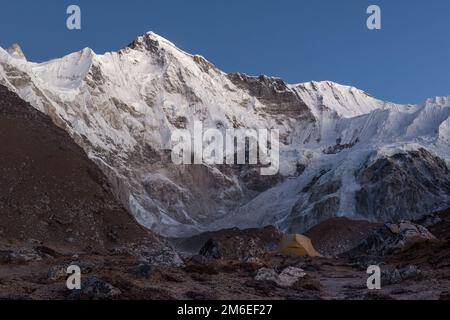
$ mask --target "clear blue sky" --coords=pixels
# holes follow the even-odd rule
[[[226,72],[239,71],[254,75],[264,74],[282,77],[290,83],[318,80],[330,80],[359,87],[377,97],[395,102],[412,103],[421,102],[427,97],[450,94],[450,1],[446,0],[232,0],[223,1],[203,0],[123,0],[74,0],[70,1],[62,0],[3,0],[0,6],[0,46],[7,47],[14,42],[19,42],[30,61],[45,61],[89,46],[98,53],[116,50],[126,45],[139,35],[147,31],[153,31],[167,38],[186,51],[202,55]],[[66,9],[69,4],[78,4],[82,10],[82,31],[70,31],[65,28]],[[379,4],[382,10],[382,31],[369,31],[366,27],[366,10],[369,4]]]

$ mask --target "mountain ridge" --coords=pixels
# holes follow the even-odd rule
[[[110,53],[118,53],[126,50],[127,49],[136,49],[139,45],[143,45],[147,36],[149,40],[160,41],[166,45],[171,47],[181,53],[193,58],[197,57],[203,60],[224,74],[232,74],[237,72],[226,73],[220,70],[212,63],[203,56],[199,54],[192,54],[181,49],[169,40],[159,35],[153,31],[148,31],[137,37],[126,46],[115,51],[107,51],[98,55],[91,47],[86,47],[78,51],[73,52],[63,56],[63,57],[51,59],[40,63],[36,62],[26,61],[35,64],[45,64],[49,62],[62,59],[65,57],[70,56],[79,52],[88,51],[97,56],[103,56]],[[283,78],[275,75],[254,75],[243,73],[239,73],[245,76],[252,77],[262,77],[260,76],[281,80],[291,87],[305,86],[310,85],[332,85],[345,88],[350,90],[354,89],[370,97],[375,97],[364,90],[350,84],[345,84],[330,80],[316,80],[294,83],[285,82]],[[445,101],[446,104],[450,103],[450,93],[446,96],[439,95],[435,96],[432,96],[421,102],[404,104],[386,100],[378,100],[387,104],[402,105],[414,105],[430,103],[437,103],[438,100]],[[21,54],[26,59],[19,44],[15,43],[6,49],[0,46],[0,49],[14,57],[15,48],[17,48]]]
[[[358,177],[379,160],[395,161],[395,155],[424,149],[428,152],[419,154],[424,170],[441,167],[440,160],[433,161],[435,155],[448,167],[450,160],[450,107],[446,98],[434,98],[420,105],[402,105],[381,101],[356,88],[325,81],[290,85],[279,78],[222,72],[201,56],[186,53],[167,40],[152,33],[146,33],[121,50],[98,55],[88,48],[41,65],[9,58],[4,50],[0,50],[0,82],[8,86],[39,110],[49,115],[55,123],[70,133],[73,138],[102,169],[113,183],[116,195],[141,224],[166,236],[190,235],[225,227],[258,227],[271,224],[286,230],[301,231],[328,217],[343,216],[371,219],[389,219],[377,211],[380,206],[393,207],[392,217],[402,216],[396,210],[396,196],[370,200],[367,206],[369,213],[361,209],[361,197],[357,194],[373,185],[388,187],[394,179],[401,190],[407,190],[410,172],[405,175],[393,172],[388,180],[375,175],[372,181]],[[220,128],[280,129],[281,159],[280,175],[270,179],[258,177],[253,167],[174,166],[167,155],[171,132],[179,128],[192,129],[194,121],[202,121],[205,127]],[[443,171],[431,172],[431,181],[424,175],[414,182],[418,188],[425,187],[425,192],[416,194],[422,207],[405,204],[403,216],[414,217],[420,215],[420,210],[437,210],[450,205],[450,192],[446,189],[450,178],[438,179]],[[439,182],[439,190],[431,188],[434,179]],[[427,197],[435,199],[431,206],[426,205]]]
[[[177,47],[174,43],[152,31],[148,31],[134,40],[126,46],[116,51],[107,51],[101,54],[97,54],[92,48],[86,47],[78,51],[67,54],[60,58],[56,58],[43,62],[38,63],[29,61],[28,62],[38,65],[44,65],[54,61],[56,61],[84,52],[88,52],[95,56],[99,56],[101,57],[111,53],[118,53],[126,51],[128,49],[142,49],[151,50],[145,47],[149,40],[155,44],[159,41],[165,45],[161,47],[165,49],[169,47],[183,54],[192,58],[198,58],[203,60],[208,64],[225,75],[236,73],[236,72],[225,73],[216,67],[202,55],[189,53]],[[244,76],[255,78],[258,77],[265,77],[273,79],[281,80],[288,86],[293,88],[320,85],[327,85],[349,90],[356,90],[361,93],[370,97],[374,96],[363,90],[351,85],[343,84],[330,80],[310,81],[295,83],[289,83],[284,81],[282,77],[270,75],[254,75],[243,73],[238,73]],[[8,49],[0,48],[0,50],[7,52],[10,56],[14,57],[14,48],[17,47],[20,51],[23,54],[19,44],[14,44]],[[449,98],[450,94],[447,96],[437,96],[428,98],[427,100],[433,100]],[[399,105],[401,104],[387,101],[383,101],[385,103]]]

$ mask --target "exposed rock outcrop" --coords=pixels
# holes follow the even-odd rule
[[[200,254],[208,258],[217,259],[222,259],[246,261],[250,261],[256,258],[260,258],[269,252],[273,251],[279,243],[282,237],[282,233],[273,227],[267,227],[263,229],[240,230],[238,229],[224,230],[218,233],[212,235],[200,250]]]
[[[347,255],[356,255],[357,253],[382,256],[393,254],[398,254],[407,251],[414,246],[428,242],[436,242],[438,241],[435,236],[428,231],[425,227],[408,221],[402,221],[398,223],[389,223],[379,229],[378,231],[371,235],[358,246],[354,249],[344,254]]]
[[[357,174],[357,181],[363,187],[356,194],[356,211],[362,216],[370,220],[379,221],[396,221],[408,219],[413,220],[419,218],[425,213],[430,213],[441,207],[449,206],[450,196],[450,171],[445,161],[423,148],[414,151],[410,151],[379,159],[373,163],[370,163]]]

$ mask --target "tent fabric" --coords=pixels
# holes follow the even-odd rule
[[[278,250],[280,253],[288,255],[304,257],[304,256],[317,257],[321,257],[321,254],[316,251],[312,244],[311,240],[307,237],[302,235],[296,234],[292,234],[290,235],[284,235],[280,243]]]

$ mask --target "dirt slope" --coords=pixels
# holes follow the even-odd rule
[[[56,127],[48,117],[33,108],[5,87],[0,87],[0,242],[25,241],[41,242],[53,246],[79,249],[106,250],[115,246],[136,243],[160,243],[156,237],[136,223],[134,219],[113,197],[107,180],[96,166],[72,140],[66,132]]]

